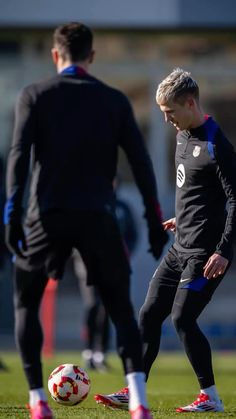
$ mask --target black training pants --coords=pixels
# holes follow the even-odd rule
[[[88,271],[89,282],[96,286],[106,309],[116,329],[118,352],[122,360],[125,374],[136,371],[143,371],[142,364],[142,355],[141,340],[130,297],[130,270],[122,240],[116,220],[111,214],[103,213],[89,213],[81,212],[70,216],[65,218],[58,216],[56,225],[53,216],[51,221],[46,219],[51,233],[45,235],[45,226],[43,231],[42,240],[37,243],[29,238],[27,244],[30,257],[28,261],[17,260],[14,278],[15,330],[17,344],[22,358],[23,364],[30,388],[42,387],[41,351],[43,339],[39,317],[39,307],[48,278],[52,272],[62,272],[64,263],[70,255],[73,248],[77,248],[81,255]],[[55,227],[63,225],[63,234]],[[40,237],[40,234],[29,234],[29,237]]]
[[[224,276],[209,280],[203,277],[203,267],[211,254],[204,253],[200,254],[179,253],[172,246],[162,261],[151,280],[145,301],[140,311],[139,322],[143,344],[143,352],[144,368],[147,379],[151,368],[151,367],[156,358],[159,351],[162,323],[170,313],[178,335],[184,346],[186,353],[198,379],[201,388],[205,388],[214,384],[214,378],[212,364],[211,350],[208,341],[200,329],[197,323],[197,319],[210,300],[215,290]]]

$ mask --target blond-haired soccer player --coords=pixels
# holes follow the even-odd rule
[[[177,412],[221,412],[225,410],[216,389],[212,365],[211,349],[207,339],[199,328],[197,319],[209,302],[229,267],[232,260],[232,243],[236,220],[236,156],[233,148],[214,119],[203,112],[199,99],[199,87],[189,72],[177,68],[160,83],[157,90],[156,101],[164,115],[165,121],[173,125],[177,131],[176,154],[175,158],[176,170],[176,204],[175,217],[163,223],[166,229],[175,233],[175,241],[152,277],[145,301],[140,311],[139,324],[142,336],[144,368],[147,380],[152,365],[158,354],[163,321],[171,314],[173,322],[199,383],[200,389],[199,395],[194,402],[186,406],[177,408]],[[119,392],[103,397],[103,404],[108,398],[119,408]],[[122,390],[127,402],[129,398],[129,389]]]

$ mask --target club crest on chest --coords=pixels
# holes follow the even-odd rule
[[[192,153],[194,157],[198,157],[199,156],[201,151],[201,147],[197,145],[195,147],[194,145],[193,153]]]

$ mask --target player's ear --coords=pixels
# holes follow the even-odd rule
[[[52,59],[54,64],[57,65],[59,57],[58,51],[55,47],[51,49],[51,53]]]
[[[195,105],[195,99],[191,96],[190,95],[187,99],[187,101],[189,108],[193,108]]]
[[[89,64],[91,64],[94,60],[95,54],[95,50],[92,50],[89,57]]]

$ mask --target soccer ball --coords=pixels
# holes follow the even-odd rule
[[[50,375],[48,381],[48,388],[52,398],[57,402],[64,405],[71,406],[75,405],[83,401],[87,396],[90,390],[90,380],[88,375],[83,369],[78,366],[71,364],[63,364],[54,369]]]

